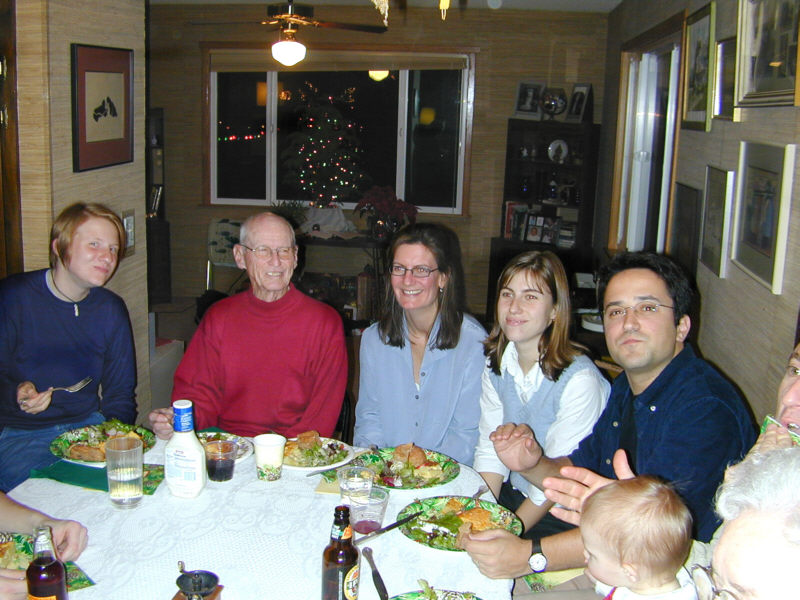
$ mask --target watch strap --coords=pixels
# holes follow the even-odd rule
[[[540,539],[532,539],[532,550],[530,556],[532,556],[535,554],[543,554],[542,550],[541,541]]]

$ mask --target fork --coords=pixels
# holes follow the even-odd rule
[[[478,500],[484,493],[488,491],[489,487],[485,485],[481,485],[479,488],[472,496],[473,499]]]
[[[87,376],[87,377],[76,383],[70,386],[64,387],[57,387],[52,389],[51,391],[65,391],[71,393],[77,392],[87,386],[92,380],[92,376]]]

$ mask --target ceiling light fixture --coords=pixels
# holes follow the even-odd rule
[[[377,82],[379,82],[385,79],[389,76],[389,70],[369,70],[368,74],[370,78]]]
[[[279,41],[273,44],[271,48],[271,52],[274,59],[285,66],[292,66],[303,60],[306,55],[306,47],[295,39],[295,34],[297,30],[292,28],[290,24],[282,28]]]

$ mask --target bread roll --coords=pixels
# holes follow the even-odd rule
[[[105,461],[105,456],[104,443],[102,443],[98,446],[91,446],[84,444],[77,443],[70,446],[67,453],[68,457],[75,460],[79,460],[91,462],[101,462]]]
[[[427,457],[422,449],[416,446],[412,443],[408,443],[396,447],[393,454],[393,460],[405,463],[406,462],[411,463],[412,466],[419,467],[427,461]]]

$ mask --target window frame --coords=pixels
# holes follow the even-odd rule
[[[415,46],[410,52],[407,47],[380,45],[353,45],[344,49],[339,45],[327,44],[307,45],[310,54],[315,53],[342,53],[388,55],[420,56],[420,60],[433,55],[464,55],[466,63],[461,91],[462,108],[459,125],[460,137],[459,151],[462,157],[458,162],[455,207],[419,206],[419,212],[423,213],[462,216],[469,216],[471,157],[471,145],[474,113],[475,67],[478,48],[468,47]],[[215,51],[234,50],[257,50],[269,55],[269,45],[261,43],[235,42],[200,42],[202,58],[202,166],[203,204],[207,206],[253,206],[268,207],[283,199],[270,198],[270,189],[274,190],[274,175],[267,174],[267,200],[242,200],[220,201],[215,198],[212,174],[215,135],[211,119],[216,100],[215,87],[212,83],[212,55]],[[407,108],[407,92],[401,79],[401,98],[406,98],[406,102],[398,102],[398,159],[395,187],[401,191],[405,180],[405,151]],[[277,103],[267,100],[268,135],[266,152],[268,164],[275,155],[277,138],[274,134],[277,115]],[[268,87],[277,82],[277,72],[285,69],[270,59],[270,70],[266,70]],[[343,208],[353,208],[355,203],[343,203]]]

